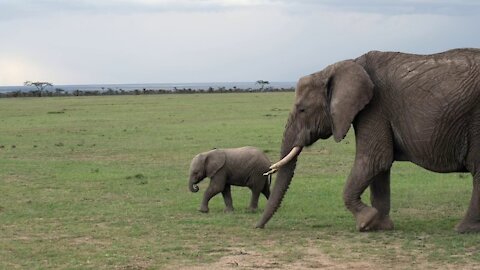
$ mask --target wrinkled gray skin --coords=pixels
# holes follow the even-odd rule
[[[441,173],[454,172],[470,172],[473,177],[473,190],[469,207],[464,218],[456,227],[457,232],[480,232],[480,49],[457,49],[432,55],[417,55],[392,52],[372,51],[356,59],[343,61],[329,66],[321,71],[301,78],[297,85],[295,102],[286,125],[281,150],[281,157],[287,155],[294,146],[308,146],[320,139],[326,139],[332,136],[338,142],[344,138],[353,123],[356,139],[356,153],[353,167],[345,185],[343,196],[345,206],[355,217],[357,229],[361,231],[393,229],[394,225],[390,217],[390,169],[394,161],[410,161],[428,170]],[[262,229],[278,208],[293,176],[296,163],[296,157],[279,170],[271,196],[257,227]],[[371,207],[361,201],[361,194],[370,186]]]
[[[245,186],[250,188],[252,193],[249,209],[253,211],[257,210],[259,197],[262,192],[268,200],[270,193],[270,185],[267,177],[262,174],[268,170],[271,164],[266,155],[259,149],[252,147],[243,147],[231,149],[217,149],[199,154],[192,159],[190,169],[189,188],[191,192],[198,192],[198,183],[207,177],[211,178],[210,184],[205,192],[199,211],[206,213],[209,212],[208,203],[211,198],[221,192],[226,205],[225,212],[234,211],[231,194],[231,185],[238,186]]]

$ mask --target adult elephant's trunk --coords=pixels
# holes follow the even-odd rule
[[[301,153],[302,148],[298,143],[298,133],[291,124],[292,117],[291,116],[285,130],[281,150],[281,154],[282,160],[271,166],[272,170],[278,169],[278,172],[274,186],[260,221],[256,224],[256,228],[263,228],[279,207],[293,177],[298,155]]]
[[[197,183],[194,178],[190,178],[189,183],[189,190],[194,193],[198,192],[199,190],[199,186],[198,188]]]

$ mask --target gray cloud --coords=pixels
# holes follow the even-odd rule
[[[103,0],[65,1],[41,0],[34,1],[18,0],[10,1],[0,0],[0,36],[5,37],[0,44],[0,84],[20,84],[26,80],[48,80],[57,84],[84,83],[200,82],[205,81],[254,81],[260,79],[275,81],[292,81],[303,75],[316,71],[333,62],[354,57],[371,50],[405,51],[415,53],[431,53],[456,47],[477,47],[480,43],[477,27],[479,20],[472,10],[478,10],[478,5],[470,1],[458,1],[457,6],[451,1],[352,1],[323,0],[318,1],[300,0],[295,1],[279,0],[206,0],[202,1],[184,0],[156,1],[152,0],[124,1]]]
[[[249,7],[266,7],[279,8],[285,11],[296,12],[307,11],[312,9],[322,9],[336,11],[399,14],[419,14],[470,15],[477,15],[480,10],[480,2],[473,0],[461,0],[457,1],[451,0],[401,0],[395,1],[373,0],[349,0],[345,1],[327,0],[175,0],[123,0],[119,1],[109,0],[72,0],[68,1],[62,0],[0,0],[0,20],[26,16],[45,16],[65,12],[80,13],[84,12],[91,13],[145,13],[168,12],[217,12]]]

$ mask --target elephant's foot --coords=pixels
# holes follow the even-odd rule
[[[208,213],[209,212],[209,208],[205,206],[201,206],[199,210],[200,212],[204,213]]]
[[[480,232],[480,222],[477,221],[477,222],[467,220],[463,220],[458,224],[456,225],[455,230],[460,233],[475,233]]]
[[[356,216],[356,223],[357,229],[361,232],[369,231],[384,230],[394,230],[394,225],[392,221],[389,216],[381,216],[377,209],[372,207],[366,207],[360,211]]]
[[[379,214],[378,210],[372,207],[365,207],[355,216],[356,220],[356,224],[357,230],[362,231],[360,232],[366,231],[370,231],[378,218]]]
[[[224,213],[232,213],[234,210],[234,208],[232,207],[227,207],[224,209]]]
[[[377,222],[373,225],[371,230],[393,230],[394,228],[394,224],[392,220],[391,220],[389,216],[384,216],[377,219]]]
[[[251,207],[251,206],[247,208],[247,211],[251,213],[256,213],[258,209],[258,207]]]
[[[367,231],[371,230],[371,226],[375,223],[378,218],[379,212],[378,214],[378,210],[372,207],[365,207],[359,212],[355,215],[356,221],[356,227],[360,232]]]

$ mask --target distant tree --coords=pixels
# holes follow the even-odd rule
[[[53,85],[52,83],[48,82],[38,82],[40,81],[35,82],[29,81],[25,81],[24,84],[26,86],[35,86],[37,89],[39,93],[39,96],[42,96],[42,94],[44,91],[46,87],[52,87]]]
[[[55,88],[55,91],[56,95],[61,95],[66,91],[63,89],[59,88]]]
[[[259,80],[254,83],[260,85],[260,90],[263,90],[266,84],[267,86],[269,83],[269,81],[261,80]]]

